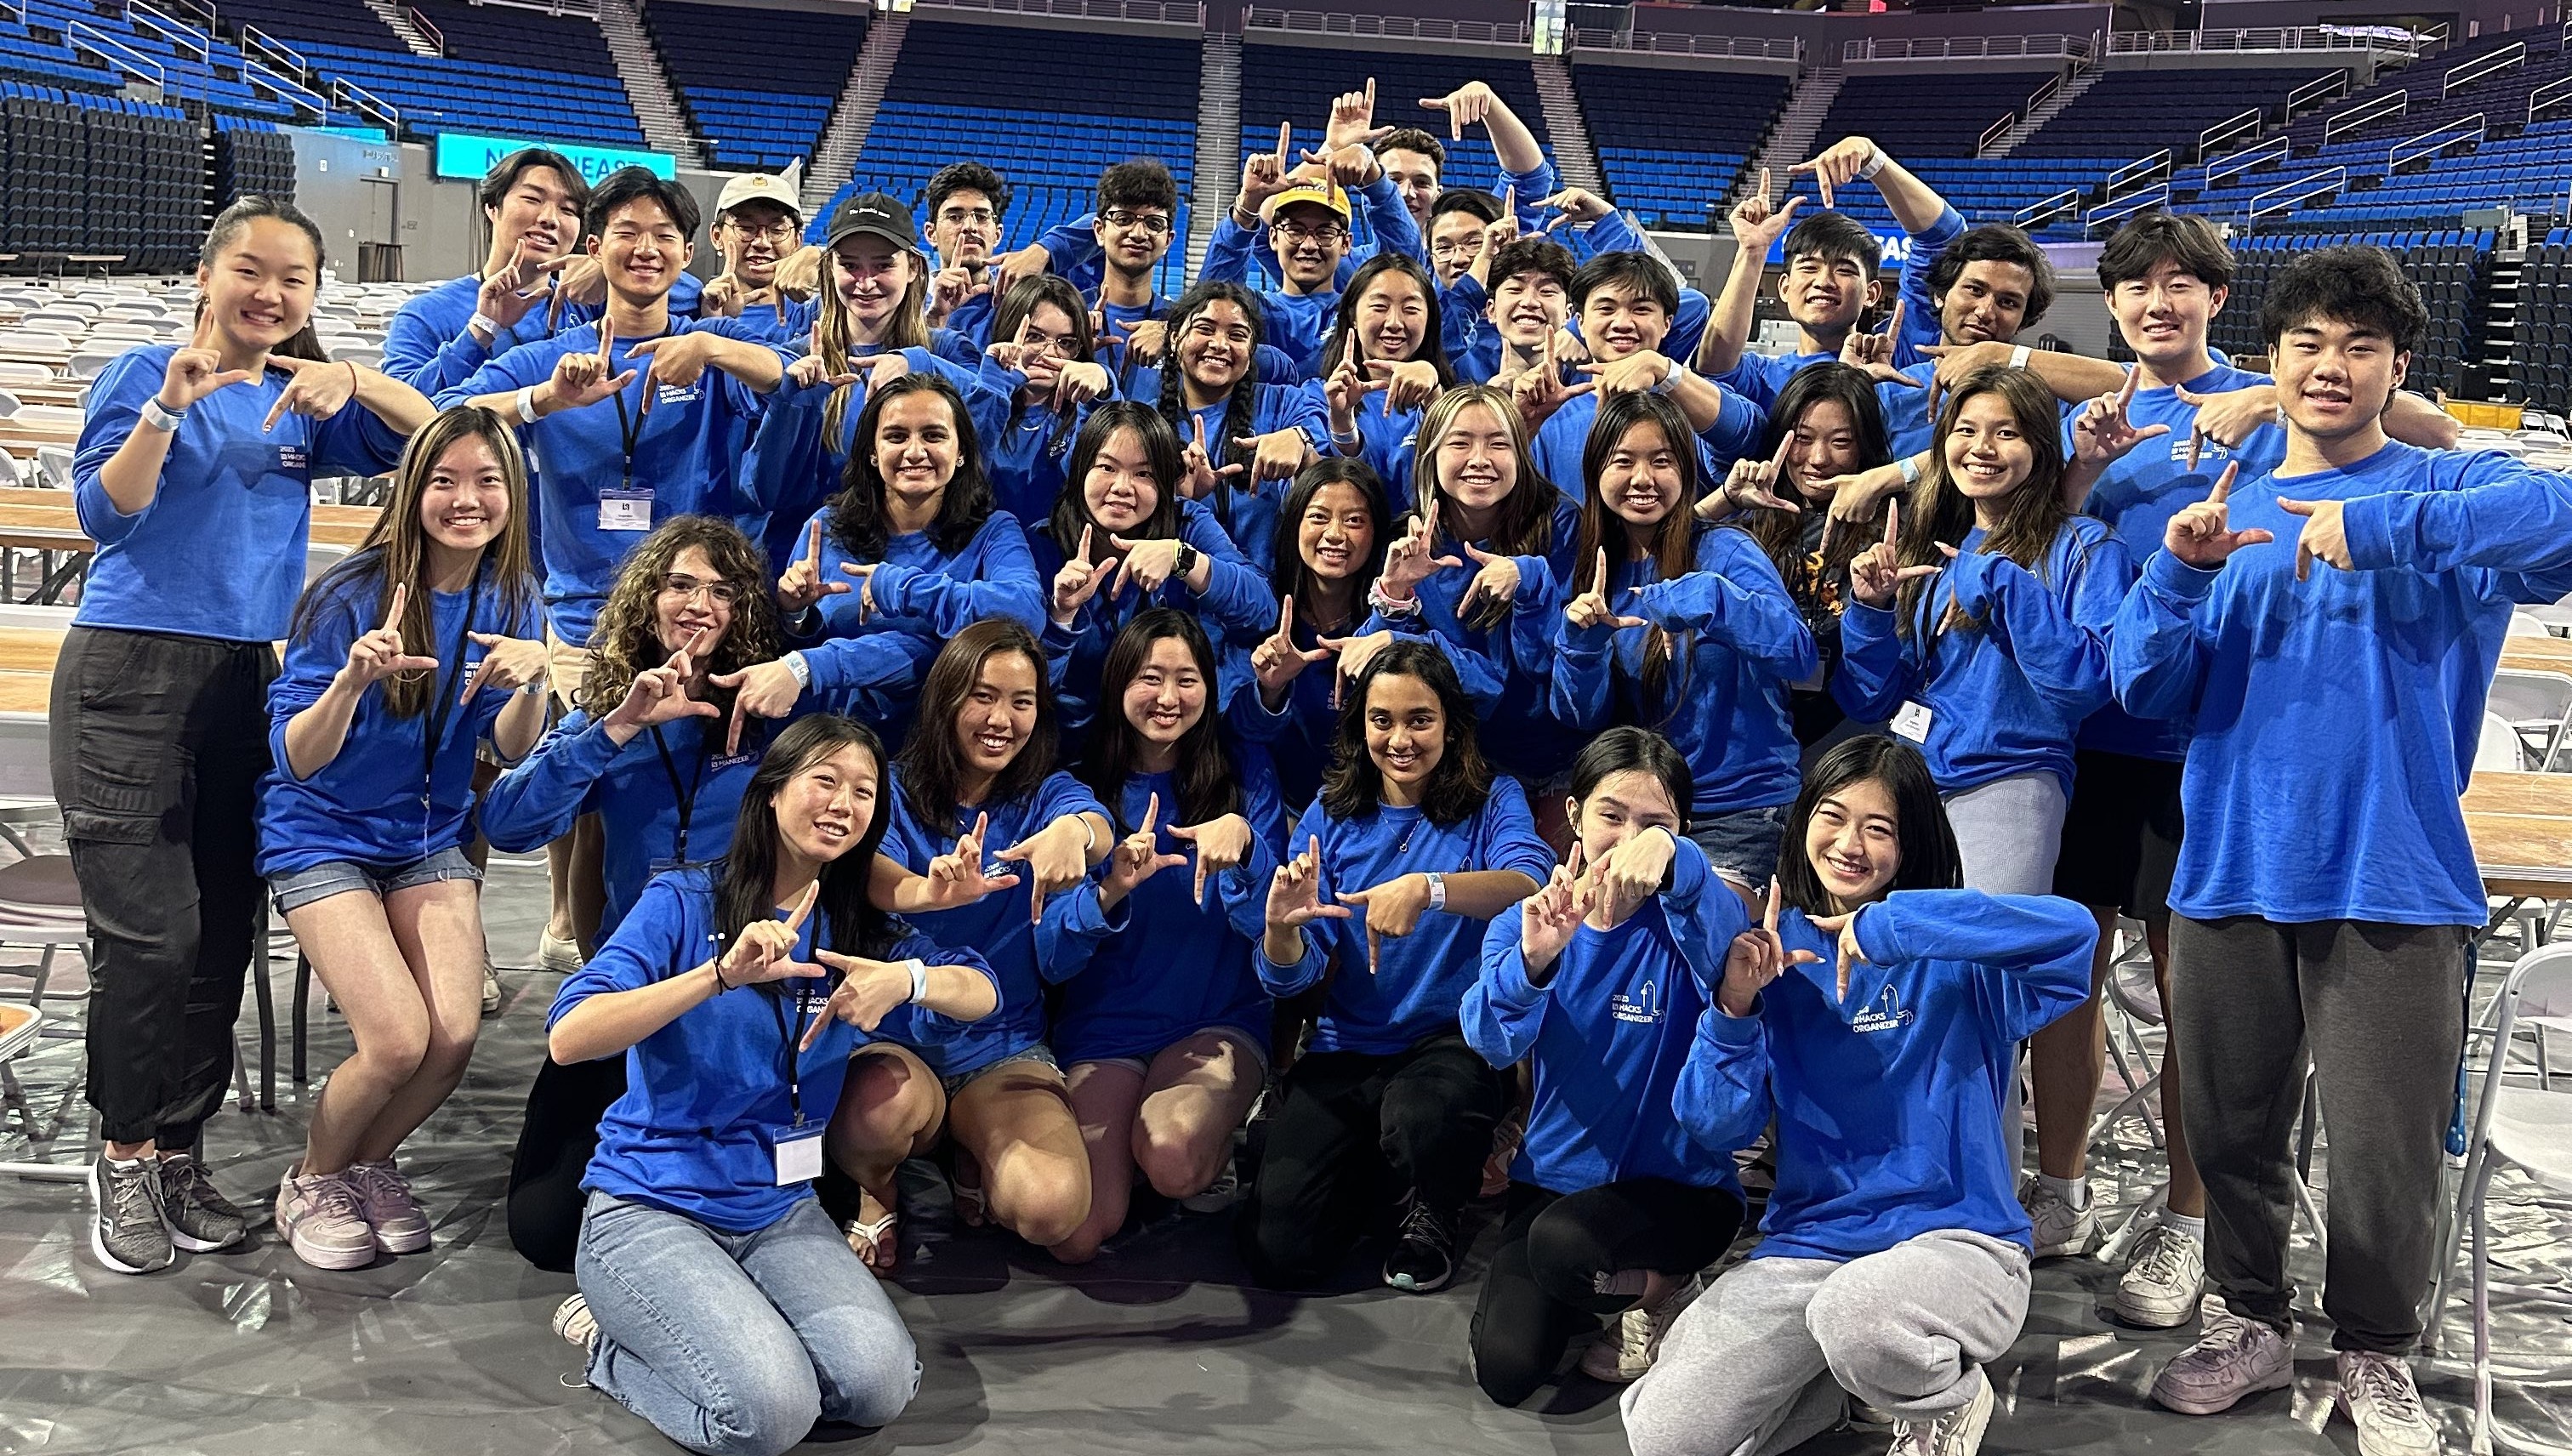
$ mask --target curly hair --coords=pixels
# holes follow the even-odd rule
[[[734,594],[731,622],[706,665],[713,674],[728,674],[778,656],[781,637],[767,553],[729,521],[705,515],[679,515],[660,524],[625,560],[597,616],[590,642],[593,662],[575,704],[595,718],[603,717],[621,703],[638,673],[663,664],[671,653],[659,636],[657,602],[664,580],[675,562],[691,548],[701,549]],[[710,699],[729,710],[730,692],[712,688]]]

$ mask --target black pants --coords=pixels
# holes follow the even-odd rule
[[[1553,1376],[1572,1338],[1597,1327],[1600,1316],[1620,1312],[1637,1302],[1632,1296],[1601,1291],[1608,1276],[1639,1268],[1683,1279],[1719,1259],[1741,1227],[1745,1211],[1741,1199],[1721,1188],[1692,1186],[1654,1177],[1637,1177],[1564,1195],[1533,1185],[1514,1184],[1508,1196],[1502,1238],[1486,1278],[1470,1330],[1477,1381],[1488,1396],[1503,1406],[1517,1406]]]
[[[50,771],[91,936],[87,1093],[109,1141],[191,1148],[225,1094],[232,1072],[233,1036],[261,921],[262,884],[256,872],[256,784],[271,766],[266,695],[278,663],[270,644],[74,626],[67,632],[53,678],[50,708]]]
[[[551,1272],[571,1273],[586,1200],[581,1184],[587,1165],[596,1149],[600,1119],[627,1089],[627,1059],[622,1055],[566,1066],[546,1059],[531,1089],[507,1184],[507,1228],[514,1248],[534,1266]]]
[[[1347,1052],[1308,1053],[1290,1069],[1279,1107],[1269,1120],[1263,1158],[1239,1227],[1242,1252],[1257,1282],[1272,1288],[1309,1288],[1325,1279],[1407,1191],[1451,1215],[1476,1194],[1505,1096],[1501,1076],[1451,1028],[1397,1055],[1379,1056]]]
[[[2296,1290],[2285,1262],[2296,1171],[2289,1139],[2310,1062],[2330,1147],[2326,1278],[2321,1300],[2337,1350],[2407,1355],[2422,1331],[2420,1307],[2433,1279],[2441,1163],[2463,1041],[2464,930],[2345,921],[2281,924],[2248,916],[2202,921],[2173,916],[2171,1037],[2180,1054],[2189,1148],[2208,1193],[2207,1275],[2235,1315],[2285,1330]]]

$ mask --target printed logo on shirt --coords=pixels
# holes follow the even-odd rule
[[[751,751],[735,755],[717,756],[709,760],[709,766],[712,770],[720,771],[757,763],[763,755],[761,751]]]
[[[2199,468],[2202,473],[2220,473],[2220,466],[2208,467],[2205,461],[2224,461],[2233,458],[2233,449],[2210,435],[2195,438],[2201,458]],[[2183,465],[2188,464],[2193,436],[2175,430],[2171,437],[2170,460]]]
[[[1629,993],[1618,993],[1611,996],[1609,1006],[1612,1018],[1617,1021],[1646,1026],[1657,1025],[1661,1020],[1663,1011],[1657,982],[1646,981]]]
[[[295,471],[307,469],[310,465],[310,454],[304,446],[295,444],[280,444],[279,449],[279,468],[283,471]]]
[[[659,386],[656,407],[696,402],[701,396],[702,386],[699,382],[684,385],[664,383]]]
[[[1851,1022],[1851,1030],[1861,1035],[1896,1031],[1911,1026],[1915,1020],[1915,1012],[1901,1006],[1895,989],[1887,986],[1876,1003],[1858,1014]]]

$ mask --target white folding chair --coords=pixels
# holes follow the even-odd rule
[[[2517,960],[2502,988],[2469,1148],[2463,1195],[2471,1231],[2475,1401],[2473,1449],[2479,1456],[2498,1448],[2544,1456],[2567,1456],[2571,1448],[2533,1442],[2492,1422],[2489,1296],[2491,1287],[2486,1210],[2488,1190],[2495,1167],[2504,1163],[2520,1170],[2547,1192],[2572,1194],[2572,1084],[2558,1091],[2553,1084],[2558,1071],[2572,1075],[2572,946],[2556,945],[2535,949]],[[2509,1087],[2512,1038],[2532,1033],[2537,1053],[2533,1073],[2535,1087]],[[2503,1292],[2572,1304],[2572,1287],[2559,1283],[2534,1285],[2502,1283]],[[2532,1377],[2550,1384],[2562,1372]]]
[[[116,359],[121,351],[84,350],[71,355],[67,365],[68,371],[73,378],[81,380],[92,380],[110,364]]]
[[[72,449],[54,445],[39,446],[36,453],[38,480],[34,482],[45,487],[68,490],[72,488],[74,455]]]
[[[2548,630],[2544,621],[2527,610],[2514,610],[2506,629],[2506,635],[2543,637],[2552,635]]]
[[[2505,718],[2522,739],[2530,767],[2540,771],[2551,770],[2561,743],[2567,719],[2572,719],[2572,674],[2504,668],[2497,670],[2487,700],[2487,712]]]
[[[2497,713],[2486,711],[2478,740],[2473,766],[2475,772],[2490,771],[2521,772],[2527,769],[2525,744],[2511,722]]]

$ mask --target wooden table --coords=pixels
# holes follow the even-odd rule
[[[2572,674],[2572,640],[2550,636],[2512,635],[2504,639],[2499,665],[2508,669]]]
[[[79,524],[72,492],[38,487],[0,488],[0,545],[43,550],[89,551],[96,549]],[[310,538],[315,544],[352,549],[361,543],[380,512],[380,507],[319,504],[314,507]]]
[[[2474,774],[2462,801],[2468,833],[2488,894],[2499,897],[2572,898],[2572,774],[2526,773],[2487,771]],[[7,664],[5,642],[0,640],[0,667]]]

